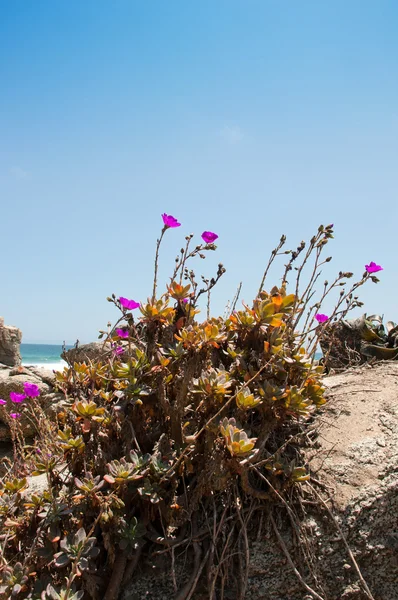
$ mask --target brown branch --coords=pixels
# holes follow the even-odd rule
[[[245,523],[241,514],[242,502],[237,489],[235,486],[236,510],[237,515],[239,521],[241,525],[240,533],[242,533],[243,540],[244,544],[245,556],[245,567],[243,571],[242,584],[240,592],[240,599],[244,600],[246,593],[248,582],[248,576],[250,559],[249,540],[248,542],[247,528],[246,523],[250,520],[250,513]]]
[[[326,600],[312,589],[304,580],[294,564],[290,554],[279,532],[274,519],[270,514],[270,519],[275,533],[282,550],[284,553],[294,573],[304,588],[318,600]]]
[[[165,225],[162,230],[161,233],[160,237],[157,241],[155,257],[154,266],[154,280],[153,285],[152,302],[154,302],[156,297],[157,281],[158,270],[159,248],[165,232],[167,230],[167,226]]]
[[[353,564],[358,576],[361,583],[367,595],[370,600],[375,600],[366,582],[363,577],[358,564],[349,546],[346,538],[336,518],[321,496],[308,481],[307,484],[313,492],[324,507],[332,520],[335,526],[338,531],[345,546],[349,556]]]
[[[281,237],[278,245],[272,252],[262,278],[257,295],[258,296],[259,296],[263,288],[268,272],[280,249],[282,248],[286,241],[286,237],[287,236],[283,235]]]
[[[133,558],[129,560],[126,566],[122,582],[122,586],[126,586],[132,578],[142,553],[143,548],[145,544],[145,540],[144,542],[139,543],[134,554]]]
[[[117,600],[125,571],[127,562],[127,556],[126,552],[122,552],[119,554],[117,554],[113,565],[113,569],[111,577],[103,600]]]
[[[195,589],[197,581],[199,577],[201,569],[201,546],[197,541],[193,541],[194,557],[194,565],[193,570],[189,579],[180,591],[176,597],[176,600],[188,600],[191,596],[191,592]],[[197,529],[197,515],[195,515],[192,522],[192,535],[194,539],[196,537]]]

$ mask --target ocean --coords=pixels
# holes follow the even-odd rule
[[[20,349],[22,360],[22,364],[26,366],[36,366],[45,368],[51,370],[61,370],[68,364],[61,359],[62,345],[44,344],[34,344],[22,343]],[[66,346],[66,348],[70,348],[73,346]]]

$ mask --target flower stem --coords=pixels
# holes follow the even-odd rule
[[[156,297],[157,280],[158,270],[158,265],[159,251],[160,245],[167,227],[165,226],[164,226],[161,232],[160,238],[157,241],[155,257],[154,272],[153,292],[152,297],[152,302],[154,302]]]

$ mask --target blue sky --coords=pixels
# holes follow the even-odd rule
[[[219,234],[217,254],[195,266],[198,274],[212,275],[219,261],[228,269],[213,296],[213,313],[220,313],[243,279],[243,299],[250,301],[259,284],[265,262],[283,232],[293,246],[312,235],[320,223],[335,223],[335,238],[329,246],[333,259],[323,275],[329,278],[340,270],[351,270],[360,278],[365,264],[372,260],[382,264],[381,283],[361,289],[366,312],[378,312],[398,321],[396,255],[398,159],[398,5],[395,0],[303,1],[286,0],[171,1],[37,0],[30,2],[0,0],[0,216],[2,249],[0,315],[23,330],[25,342],[91,341],[118,313],[105,299],[112,293],[143,301],[151,292],[155,243],[163,211],[177,216],[183,227],[166,233],[160,263],[160,284],[165,284],[186,234],[212,230]],[[281,267],[273,272],[269,285],[279,282]]]

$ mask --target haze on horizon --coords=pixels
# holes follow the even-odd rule
[[[257,289],[269,254],[284,232],[290,248],[309,238],[320,224],[334,223],[336,233],[329,250],[333,258],[321,277],[329,278],[342,269],[360,277],[369,260],[383,265],[379,284],[360,289],[365,311],[398,321],[396,298],[398,291],[395,251],[398,171],[398,4],[392,0],[280,2],[269,0],[137,2],[49,1],[21,3],[5,0],[0,5],[0,82],[0,177],[2,260],[0,316],[23,330],[23,342],[68,343],[90,341],[119,314],[105,299],[113,293],[142,301],[151,294],[155,246],[163,211],[178,217],[183,227],[167,232],[161,252],[159,290],[167,282],[185,235],[210,230],[219,234],[215,256],[194,266],[198,272],[212,277],[220,261],[228,270],[213,294],[212,313],[220,314],[242,280],[242,299],[250,302]],[[268,286],[279,283],[281,268],[274,270]]]

